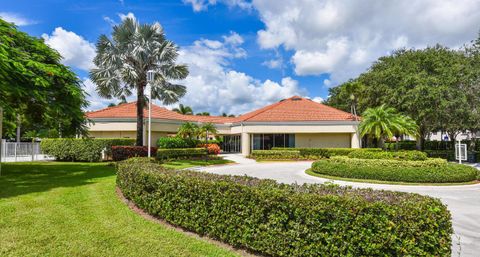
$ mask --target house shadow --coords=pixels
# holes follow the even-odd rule
[[[55,188],[66,187],[73,187],[96,183],[96,179],[104,177],[115,176],[115,168],[112,166],[99,164],[77,163],[66,163],[46,162],[42,163],[39,162],[35,163],[1,163],[0,188],[0,199],[8,198],[31,193],[48,191]]]

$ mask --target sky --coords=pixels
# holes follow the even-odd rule
[[[480,0],[394,0],[390,1],[368,0],[252,0],[177,0],[158,1],[154,0],[134,1],[128,0],[90,1],[30,0],[0,0],[0,17],[17,25],[20,30],[41,38],[63,56],[63,63],[71,67],[82,81],[90,103],[88,110],[96,110],[119,101],[114,99],[103,99],[96,94],[95,85],[88,77],[88,72],[93,66],[92,60],[95,55],[95,43],[101,34],[110,36],[113,26],[126,17],[134,17],[141,23],[159,22],[163,27],[167,37],[180,47],[179,63],[188,64],[190,75],[180,83],[187,87],[187,94],[178,102],[192,107],[195,112],[240,114],[295,95],[311,98],[317,102],[328,98],[328,89],[357,76],[368,69],[375,60],[400,48],[424,48],[438,43],[453,48],[459,48],[477,37],[480,27]]]

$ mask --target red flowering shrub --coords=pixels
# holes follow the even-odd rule
[[[219,146],[216,144],[207,144],[208,155],[209,154],[214,154],[216,155],[220,154],[221,150]],[[197,146],[200,148],[205,148],[205,144],[201,144]]]
[[[148,155],[148,147],[144,146],[112,146],[112,157],[113,161],[120,161],[125,160],[129,158],[136,157],[147,157]],[[155,147],[151,147],[151,156],[155,156],[156,154],[157,148]]]

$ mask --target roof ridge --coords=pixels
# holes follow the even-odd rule
[[[238,119],[241,121],[246,121],[250,119],[275,107],[279,105],[284,102],[285,99],[283,99],[275,103],[269,105],[257,110],[255,110],[251,112],[249,112],[253,114],[247,118],[243,119]],[[248,115],[249,113],[244,114],[244,115]],[[242,115],[237,118],[241,118]],[[286,98],[288,99],[290,98]],[[256,112],[257,111],[259,112]]]
[[[328,105],[322,103],[316,102],[310,99],[307,100],[309,100],[316,104],[323,106],[336,111],[351,115],[352,117],[356,116],[351,113],[344,111]]]
[[[114,106],[106,107],[102,109],[94,111],[87,111],[87,113],[96,113],[109,110],[115,109],[121,107],[125,107],[125,105],[128,105],[135,104],[135,106],[137,101],[132,101],[134,102],[130,102],[119,104]]]

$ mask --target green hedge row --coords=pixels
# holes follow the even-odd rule
[[[365,159],[390,159],[403,160],[422,161],[427,160],[427,154],[423,152],[414,150],[408,151],[354,151],[348,154],[348,157],[352,158]]]
[[[177,149],[158,149],[157,152],[157,159],[161,160],[176,159],[182,159],[195,158],[205,156],[206,152],[206,148],[179,148]]]
[[[54,139],[42,139],[40,146],[43,153],[49,155],[53,156],[60,161],[78,161],[97,162],[102,160],[102,151],[105,151],[106,158],[112,155],[111,148],[113,146],[131,146],[135,144],[135,139],[115,138],[102,138],[86,139],[64,138],[56,138]]]
[[[448,163],[444,160],[438,159],[430,159],[426,161],[408,161],[390,160],[368,159],[356,159],[345,157],[332,157],[334,158],[313,162],[311,170],[316,173],[325,175],[349,178],[366,179],[387,181],[408,182],[431,183],[440,183],[463,182],[473,181],[477,179],[478,170],[469,166],[452,163]]]
[[[312,160],[325,158],[329,158],[333,156],[346,156],[352,152],[362,151],[366,151],[368,152],[372,151],[376,152],[382,150],[378,148],[285,148],[273,147],[272,150],[253,150],[250,157],[256,159],[270,159],[274,160],[279,159],[307,159]]]
[[[265,180],[243,176],[229,176],[190,171],[178,171],[166,169],[156,164],[137,159],[130,159],[117,165],[117,184],[125,196],[146,212],[185,229],[220,240],[233,246],[245,248],[263,255],[274,256],[450,256],[452,227],[450,214],[446,207],[437,199],[414,194],[366,189],[357,189],[328,185],[293,185],[279,184],[271,180]]]

